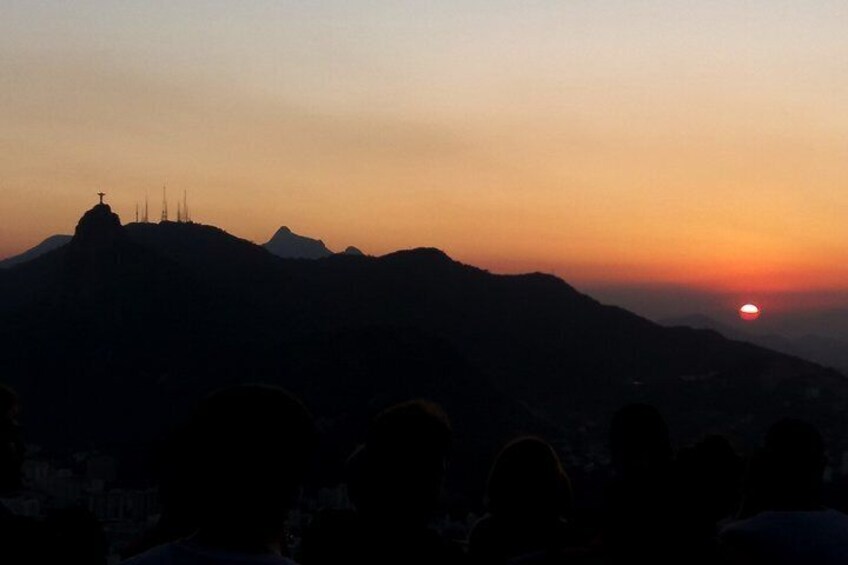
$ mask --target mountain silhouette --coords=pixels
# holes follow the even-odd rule
[[[497,275],[455,261],[437,249],[404,250],[379,257],[337,254],[315,261],[278,258],[268,250],[209,225],[175,223],[122,225],[105,204],[85,213],[70,244],[15,268],[0,271],[0,357],[5,379],[26,398],[26,424],[34,440],[47,445],[145,445],[176,421],[207,391],[244,380],[277,383],[303,397],[321,423],[326,440],[322,457],[336,469],[361,437],[369,415],[398,400],[424,396],[445,405],[456,424],[461,447],[452,481],[482,485],[489,459],[511,432],[544,433],[575,461],[585,461],[605,443],[608,416],[624,403],[640,401],[657,405],[684,440],[709,430],[728,434],[742,442],[753,442],[770,423],[785,413],[807,418],[835,436],[828,439],[837,453],[847,445],[837,434],[848,395],[847,380],[834,370],[748,343],[729,340],[713,331],[661,326],[622,309],[601,304],[552,275]]]
[[[667,326],[686,326],[698,329],[708,329],[713,330],[730,339],[752,343],[780,352],[810,360],[823,365],[833,367],[848,375],[848,341],[832,337],[813,334],[806,334],[799,337],[789,337],[775,333],[759,334],[738,329],[727,324],[723,324],[707,316],[699,314],[685,316],[660,320],[661,324]]]
[[[316,259],[330,256],[334,253],[329,250],[321,240],[315,239],[295,234],[287,227],[283,225],[264,246],[269,251],[276,256],[284,258],[296,258]]]
[[[34,247],[20,254],[0,261],[0,269],[9,268],[19,264],[24,263],[63,246],[71,240],[72,236],[68,235],[54,235],[49,237]]]
[[[287,227],[283,225],[263,247],[276,256],[287,259],[318,259],[331,256],[335,253],[327,248],[323,241],[299,235],[293,232]],[[365,254],[357,247],[349,246],[340,254],[347,255],[361,256]]]

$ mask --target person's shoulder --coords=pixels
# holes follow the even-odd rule
[[[168,543],[150,549],[136,556],[130,558],[122,562],[122,565],[168,565],[174,562],[174,556],[173,543]]]
[[[730,540],[738,537],[745,536],[758,532],[765,528],[768,529],[772,519],[765,513],[761,513],[756,515],[730,523],[723,527],[719,533],[720,538],[724,540]]]
[[[0,548],[2,548],[2,556],[0,562],[31,562],[35,563],[50,559],[54,546],[55,536],[53,532],[49,530],[43,521],[28,517],[16,515],[4,509],[0,514]]]
[[[806,520],[810,528],[825,530],[829,531],[833,535],[837,535],[843,538],[848,537],[848,515],[837,510],[831,509],[825,509],[820,512],[812,513]]]
[[[488,541],[488,540],[496,526],[493,522],[493,518],[490,514],[486,514],[475,522],[471,529],[468,537],[471,544],[479,543],[482,541]]]
[[[728,523],[721,527],[719,532],[721,536],[722,535],[735,532],[745,528],[750,522],[751,518],[746,518],[742,519],[739,519]]]
[[[158,546],[147,551],[122,563],[122,565],[190,565],[223,563],[230,564],[273,565],[297,565],[293,560],[277,555],[253,555],[229,552],[197,546],[189,541],[181,540]]]
[[[497,552],[500,545],[503,541],[503,536],[498,534],[498,527],[497,520],[488,514],[476,521],[468,536],[468,552],[477,559],[485,561],[487,556],[493,552]]]
[[[475,531],[482,532],[487,530],[491,528],[494,519],[492,515],[488,513],[481,517],[473,524],[472,528],[472,532]]]
[[[844,523],[848,523],[848,515],[840,511],[833,509],[828,508],[824,510],[824,515],[826,519],[836,522]]]
[[[848,515],[833,509],[826,509],[814,511],[765,511],[749,518],[732,523],[723,528],[720,533],[722,538],[729,538],[767,531],[782,531],[788,528],[795,529],[816,524],[848,528]]]

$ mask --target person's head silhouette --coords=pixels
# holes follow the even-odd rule
[[[752,461],[746,486],[746,501],[741,514],[742,520],[725,526],[720,535],[729,556],[739,563],[845,563],[848,558],[848,516],[838,511],[825,508],[822,503],[822,484],[826,460],[822,437],[813,425],[797,419],[784,419],[773,425],[767,432],[764,444]]]
[[[672,461],[673,453],[667,427],[660,413],[652,406],[645,404],[631,404],[620,409],[613,417],[610,436],[610,446],[613,466],[622,477],[650,475],[666,467]]]
[[[732,514],[738,509],[743,468],[741,459],[736,453],[728,440],[720,436],[708,436],[693,446],[681,450],[677,457],[677,471],[679,487],[680,505],[687,519],[711,530],[719,520]]]
[[[493,516],[516,520],[533,521],[568,517],[571,511],[571,489],[570,482],[554,450],[547,442],[535,437],[524,437],[511,442],[499,453],[490,475],[487,494],[489,511]]]
[[[379,414],[370,427],[365,447],[357,455],[351,466],[354,481],[352,485],[358,510],[372,519],[390,519],[397,525],[413,523],[424,525],[437,506],[451,444],[452,431],[448,420],[441,408],[430,402],[418,400],[396,405]]]
[[[763,503],[767,509],[780,510],[798,510],[817,508],[821,503],[821,494],[822,480],[825,463],[824,445],[820,434],[812,425],[797,419],[785,419],[773,425],[767,433],[765,444],[761,453],[760,470],[763,476]]]
[[[296,500],[315,442],[315,430],[311,416],[300,402],[282,389],[257,385],[241,385],[216,392],[204,400],[193,415],[184,436],[189,475],[193,480],[189,487],[193,491],[191,499],[197,506],[197,520],[203,540],[234,547],[275,543],[279,540],[288,511]]]
[[[20,488],[22,476],[21,472],[24,454],[24,448],[18,421],[18,415],[19,407],[17,395],[10,389],[0,383],[0,495],[12,492]]]

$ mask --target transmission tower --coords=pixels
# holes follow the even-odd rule
[[[166,186],[163,185],[163,201],[162,206],[161,217],[160,222],[167,222],[168,220],[167,195],[166,197]]]

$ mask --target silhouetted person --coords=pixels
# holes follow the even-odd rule
[[[675,562],[676,544],[679,538],[675,514],[674,493],[673,454],[668,431],[663,419],[656,409],[646,404],[633,404],[620,409],[613,417],[610,435],[610,446],[614,476],[609,488],[605,522],[602,534],[602,542],[608,558],[612,563],[668,563]]]
[[[766,462],[764,458],[762,450],[758,450],[750,457],[743,481],[742,494],[742,500],[738,514],[735,518],[742,520],[749,518],[765,510],[767,506],[767,502],[765,498],[764,486],[766,474],[765,466]]]
[[[315,513],[302,535],[298,561],[304,565],[318,565],[342,563],[349,563],[352,555],[360,542],[360,526],[355,511],[348,509],[324,508]]]
[[[315,442],[315,431],[311,417],[301,403],[282,389],[255,385],[244,385],[218,391],[201,403],[186,431],[186,466],[193,481],[185,486],[191,490],[186,497],[196,505],[197,531],[191,537],[159,546],[127,562],[134,565],[292,563],[283,557],[286,517],[297,498]]]
[[[46,524],[51,540],[54,559],[75,563],[84,563],[88,565],[105,565],[107,561],[107,553],[108,545],[101,525],[94,514],[86,508],[78,507],[72,507],[55,511],[46,519]]]
[[[522,563],[559,563],[574,543],[568,520],[572,512],[572,499],[570,482],[553,448],[545,441],[530,436],[512,441],[499,454],[490,474],[487,496],[488,513],[475,526],[469,538],[469,551],[472,562],[480,565],[503,564],[519,558]]]
[[[22,480],[22,467],[24,459],[24,444],[20,432],[20,426],[18,421],[19,411],[19,405],[17,395],[10,389],[0,383],[0,441],[3,441],[0,445],[0,496],[6,496],[15,492],[21,487]]]
[[[43,524],[29,518],[15,515],[0,500],[0,564],[40,564],[50,560],[51,541]],[[22,486],[22,468],[25,451],[18,420],[19,406],[17,395],[10,389],[0,383],[0,497],[8,497],[16,494]]]
[[[680,558],[690,564],[711,564],[728,562],[728,557],[719,545],[717,526],[720,521],[734,515],[738,509],[742,476],[742,461],[725,438],[711,435],[693,446],[680,450],[677,456],[676,472],[677,487],[676,491],[680,537],[678,545],[681,549]]]
[[[848,563],[848,515],[822,507],[821,494],[825,457],[821,436],[813,426],[800,420],[786,419],[775,424],[768,432],[764,447],[752,469],[757,475],[750,478],[748,483],[760,511],[751,517],[726,527],[721,534],[722,540],[743,563],[796,564],[810,565]]]
[[[358,540],[347,561],[368,563],[445,564],[455,563],[461,559],[460,549],[443,540],[428,524],[437,510],[452,440],[452,431],[445,413],[435,404],[422,401],[413,401],[394,406],[379,414],[371,424],[365,445],[351,459],[348,466],[349,493],[358,513]]]
[[[192,499],[197,490],[191,487],[194,483],[193,470],[194,463],[190,460],[192,440],[189,436],[190,430],[186,424],[173,432],[157,454],[158,472],[158,493],[160,512],[156,524],[144,532],[122,549],[123,558],[132,557],[159,545],[187,537],[195,532],[198,526],[198,502]]]

